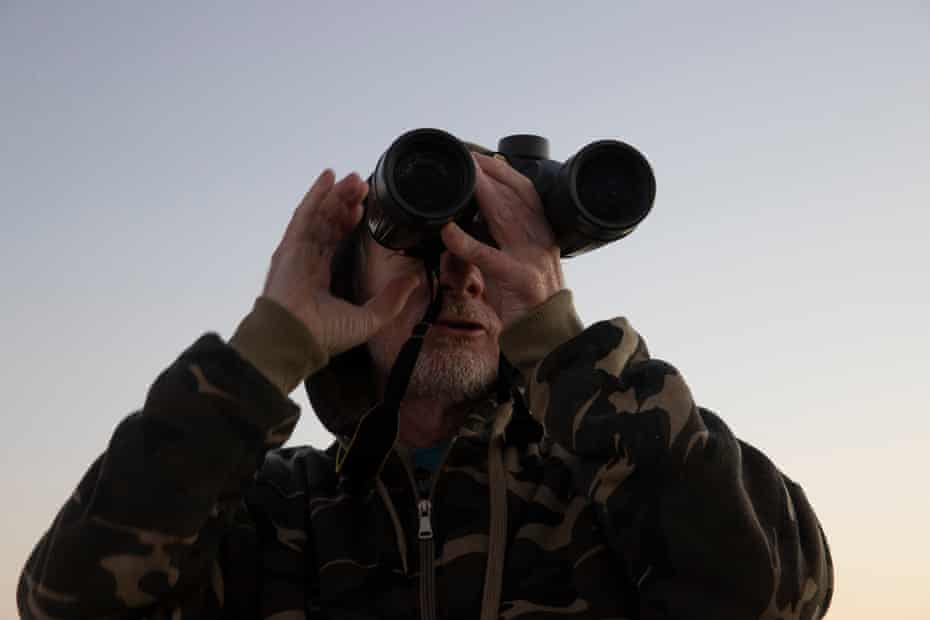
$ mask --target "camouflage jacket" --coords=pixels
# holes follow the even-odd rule
[[[541,441],[520,445],[508,433],[512,403],[490,403],[469,417],[430,484],[418,483],[402,451],[394,451],[370,491],[348,496],[340,490],[332,451],[281,447],[298,420],[298,409],[264,373],[216,335],[204,335],[155,381],[141,410],[120,422],[104,454],[92,465],[29,558],[19,583],[18,602],[24,618],[342,618],[459,618],[463,619],[622,618],[807,619],[824,615],[832,593],[832,566],[822,530],[800,487],[780,473],[761,452],[736,439],[717,415],[696,406],[680,374],[671,365],[650,357],[643,341],[624,319],[556,330],[538,316],[503,334],[502,349],[523,372],[529,409],[546,430]]]

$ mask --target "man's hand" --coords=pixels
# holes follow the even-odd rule
[[[530,180],[503,161],[473,152],[476,165],[476,197],[491,234],[501,249],[497,249],[476,240],[454,223],[447,224],[441,231],[443,241],[450,252],[475,265],[481,270],[488,284],[489,301],[498,313],[505,329],[530,310],[564,288],[560,259],[560,250],[543,210],[540,198]]]
[[[390,282],[362,306],[334,297],[330,292],[331,260],[338,243],[357,225],[363,213],[362,201],[368,192],[368,185],[354,172],[336,183],[334,173],[327,169],[318,177],[297,208],[278,247],[274,252],[262,294],[284,307],[301,320],[330,355],[335,355],[366,341],[399,314],[409,296],[420,282],[417,275],[405,275]]]

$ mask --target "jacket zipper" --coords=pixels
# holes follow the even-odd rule
[[[435,620],[436,616],[435,585],[435,571],[434,558],[435,552],[434,533],[432,527],[432,495],[427,488],[426,480],[417,483],[418,497],[417,510],[419,518],[418,536],[419,560],[420,575],[419,580],[419,591],[420,615],[422,620]]]
[[[419,564],[420,571],[419,582],[419,593],[420,615],[421,620],[436,620],[435,547],[432,511],[432,502],[440,474],[456,440],[454,437],[435,472],[427,478],[417,480],[411,470],[411,465],[405,462],[405,467],[412,484],[417,500]]]

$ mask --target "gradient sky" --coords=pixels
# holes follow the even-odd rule
[[[139,406],[156,374],[205,330],[228,337],[259,292],[270,257],[299,198],[323,167],[366,174],[393,138],[414,127],[436,127],[493,147],[501,135],[529,132],[550,137],[553,158],[564,159],[591,140],[613,136],[638,146],[654,165],[659,190],[654,211],[630,238],[564,264],[583,321],[626,315],[645,337],[653,354],[678,366],[700,403],[719,412],[738,436],[754,444],[804,487],[827,531],[838,575],[831,618],[930,618],[930,505],[926,477],[930,439],[928,231],[930,224],[930,5],[922,2],[562,2],[230,3],[0,3],[0,206],[2,392],[5,396],[0,472],[5,524],[0,542],[0,617],[13,617],[15,582],[28,553],[122,417]],[[325,446],[330,439],[308,412],[291,441]]]

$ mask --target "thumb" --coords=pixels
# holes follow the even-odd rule
[[[340,303],[339,311],[341,315],[337,321],[343,328],[330,344],[330,354],[334,355],[367,341],[400,314],[412,293],[420,284],[421,278],[413,273],[392,280],[376,295],[360,306],[346,302]]]
[[[449,222],[440,231],[441,238],[449,251],[459,258],[475,265],[483,272],[493,277],[507,276],[509,269],[507,256],[499,250],[479,241],[466,232],[454,222]]]
[[[371,331],[368,337],[372,336],[398,316],[405,306],[412,293],[418,288],[422,281],[421,276],[414,274],[408,274],[394,279],[387,284],[383,289],[365,303],[364,307],[369,313],[371,317]]]

